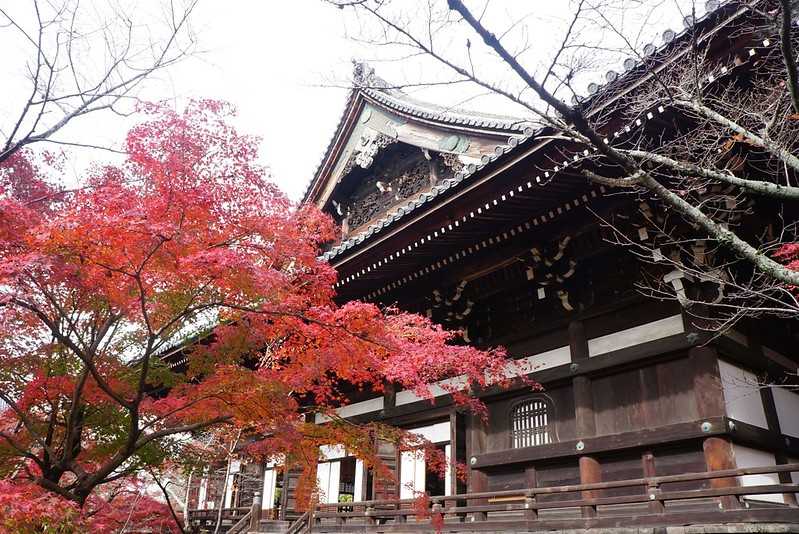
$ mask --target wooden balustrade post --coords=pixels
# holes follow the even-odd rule
[[[320,505],[314,502],[311,507],[309,515],[309,525],[321,525],[321,519],[316,513],[318,507],[321,513],[322,509]]]
[[[536,520],[538,517],[538,513],[535,507],[536,500],[535,493],[531,492],[527,492],[525,500],[525,511],[524,513],[525,519],[532,520]],[[533,466],[525,468],[525,487],[532,490],[538,486],[537,479],[537,469]]]
[[[438,502],[437,501],[433,503],[431,510],[431,522],[432,522],[436,514],[442,514],[442,505]]]
[[[650,499],[649,506],[650,513],[664,513],[665,507],[663,500],[658,498],[660,494],[660,489],[659,484],[651,482],[647,484],[646,491]],[[644,476],[646,478],[652,478],[656,476],[656,471],[653,452],[647,451],[642,454],[642,464]]]
[[[408,522],[407,521],[407,515],[398,515],[396,516],[395,517],[395,522],[402,523]],[[391,508],[396,510],[398,512],[402,510],[404,506],[404,505],[398,502],[394,505],[391,505]]]
[[[376,524],[376,520],[373,514],[375,510],[373,506],[368,506],[365,511],[364,513],[365,519],[365,523],[368,525],[374,525]]]
[[[253,501],[251,506],[250,515],[250,530],[257,532],[260,530],[260,525],[262,505],[262,498],[261,491],[255,490],[253,496]]]
[[[527,494],[525,498],[524,505],[524,516],[525,520],[533,521],[538,519],[538,512],[536,506],[536,499],[535,494]]]
[[[344,513],[341,507],[337,505],[335,505],[336,514],[335,523],[338,525],[344,525],[346,522],[346,518],[338,514]]]

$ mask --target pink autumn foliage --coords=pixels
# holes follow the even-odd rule
[[[124,486],[92,496],[82,508],[74,503],[45,490],[39,486],[26,481],[7,480],[0,480],[0,534],[79,534],[86,533],[109,534],[124,531],[144,531],[167,534],[180,532],[165,503],[141,492],[140,485],[126,481]]]

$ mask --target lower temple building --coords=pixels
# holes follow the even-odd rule
[[[341,301],[359,299],[421,313],[448,328],[463,330],[465,341],[483,347],[503,345],[514,358],[528,361],[541,388],[488,389],[480,393],[489,410],[488,422],[457,409],[443,389],[433,404],[407,391],[388,388],[384,394],[355,396],[338,413],[357,421],[379,420],[418,433],[441,449],[449,460],[467,465],[465,481],[452,468],[443,474],[429,470],[421,456],[399,452],[389,443],[375,444],[396,480],[379,480],[344,448],[332,445],[321,450],[317,473],[321,504],[309,514],[297,509],[294,497],[298,475],[270,465],[234,461],[225,493],[221,493],[226,469],[197,477],[190,493],[191,522],[198,527],[211,521],[222,506],[227,527],[253,530],[256,507],[261,531],[332,532],[435,531],[404,502],[422,491],[431,496],[431,512],[442,512],[442,531],[536,531],[582,529],[660,529],[693,526],[697,532],[798,531],[799,395],[789,386],[797,372],[799,333],[795,319],[741,320],[731,329],[715,330],[703,317],[701,304],[686,307],[687,302],[724,294],[725,287],[691,279],[656,256],[669,254],[657,229],[647,224],[661,208],[651,199],[617,193],[585,180],[581,152],[525,120],[451,110],[417,101],[378,78],[368,65],[359,64],[343,116],[304,199],[329,213],[341,225],[343,237],[322,255],[339,271],[338,293]],[[678,110],[657,103],[634,119],[624,111],[625,102],[652,81],[652,64],[637,64],[580,104],[589,117],[604,116],[603,134],[618,144],[672,135],[685,123]],[[712,60],[705,65],[716,77],[752,77],[775,46],[753,30],[757,13],[734,1],[691,23]],[[670,40],[647,60],[670,69],[691,41],[671,31]],[[620,234],[657,252],[649,263],[612,242]],[[640,289],[647,279],[675,288],[676,298],[655,298]],[[769,207],[753,206],[744,224],[767,224]],[[697,240],[695,254],[712,254],[713,246]]]

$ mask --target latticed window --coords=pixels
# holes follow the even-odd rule
[[[541,397],[522,402],[514,407],[511,414],[511,435],[513,448],[518,448],[548,444],[552,442],[552,434],[550,424],[550,419],[552,415],[549,402]]]

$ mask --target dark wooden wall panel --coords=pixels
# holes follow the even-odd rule
[[[606,455],[599,458],[601,469],[601,478],[603,482],[634,479],[640,478],[644,477],[644,473],[641,453],[637,451],[615,455]],[[602,491],[602,497],[608,497],[642,494],[645,489],[642,487],[633,487],[629,488],[613,488]]]
[[[707,470],[703,452],[699,441],[682,446],[662,449],[656,451],[654,457],[656,476],[664,476],[695,472],[703,472]],[[663,485],[662,491],[677,491],[709,487],[708,481],[673,483]]]
[[[545,387],[543,391],[537,392],[532,391],[488,403],[489,415],[486,446],[488,451],[504,450],[511,447],[510,433],[510,412],[514,403],[533,395],[541,394],[549,398],[554,409],[554,413],[550,418],[550,424],[553,430],[553,435],[557,441],[563,441],[575,438],[574,398],[572,392],[571,385],[567,385],[550,388]]]
[[[536,471],[538,486],[541,487],[565,485],[575,485],[580,483],[580,477],[577,459],[573,458],[568,460],[537,466]],[[543,495],[538,498],[543,502],[548,502],[560,500],[572,500],[580,498],[580,492],[571,492],[548,495]]]
[[[525,487],[525,475],[524,468],[519,466],[508,466],[488,471],[488,485],[489,491],[496,491],[521,489]]]
[[[515,357],[524,357],[542,353],[550,350],[568,345],[568,333],[566,327],[535,334],[530,338],[513,342],[506,345],[509,354]]]
[[[594,378],[592,385],[597,435],[606,435],[657,427],[682,422],[692,421],[698,418],[691,368],[688,358],[679,358],[636,369],[628,370],[615,374]]]

